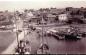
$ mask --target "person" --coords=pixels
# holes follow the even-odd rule
[[[46,44],[45,44],[42,46],[44,51],[42,52],[45,54],[49,54],[49,46]]]
[[[37,54],[42,54],[42,49],[40,47],[37,51]]]
[[[27,52],[30,53],[31,51],[30,41],[26,40],[25,50],[26,54]]]
[[[41,35],[39,31],[37,31],[38,37],[39,39]]]
[[[31,53],[27,50],[29,49],[25,49],[25,53],[23,54],[29,54]]]
[[[22,53],[23,55],[24,51],[25,44],[23,40],[20,40],[19,44],[18,45],[18,51],[21,55]]]
[[[42,44],[40,48],[38,49],[37,54],[49,54],[49,46],[46,44]]]

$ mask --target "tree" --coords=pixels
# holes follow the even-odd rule
[[[6,18],[4,15],[0,15],[0,21],[4,21]]]
[[[58,20],[58,16],[56,16],[55,21],[56,23]]]

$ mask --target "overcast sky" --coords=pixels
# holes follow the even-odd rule
[[[59,8],[72,7],[86,7],[86,1],[65,1],[51,0],[29,0],[27,1],[24,0],[20,1],[0,1],[0,10],[12,10],[16,9],[14,10],[26,9],[24,8],[31,9],[29,8],[33,9],[31,8],[37,9],[41,8],[45,8],[49,7],[47,8],[54,7]]]

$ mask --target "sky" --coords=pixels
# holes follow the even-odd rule
[[[11,11],[16,10],[22,10],[26,8],[27,9],[33,9],[46,8],[54,7],[59,8],[72,7],[86,7],[86,1],[84,0],[0,0],[0,10],[7,10]]]

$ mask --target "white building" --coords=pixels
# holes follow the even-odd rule
[[[34,16],[32,12],[28,12],[26,16],[27,19],[30,19]]]
[[[59,15],[58,16],[58,20],[61,21],[67,21],[68,19],[68,14],[61,14]]]

